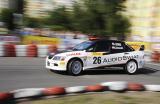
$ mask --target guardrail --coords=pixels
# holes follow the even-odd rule
[[[0,57],[45,57],[49,54],[47,53],[53,53],[57,52],[57,47],[53,45],[35,45],[31,44],[27,45],[22,45],[6,44],[0,44]]]
[[[156,63],[160,62],[160,52],[156,51],[154,51],[151,56],[152,62],[156,62]]]

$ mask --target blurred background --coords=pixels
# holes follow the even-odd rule
[[[104,38],[108,39],[121,40],[125,41],[133,47],[133,48],[138,49],[140,45],[145,45],[147,54],[152,60],[156,62],[160,62],[160,0],[0,0],[0,56],[27,56],[27,53],[21,52],[16,52],[17,50],[21,51],[26,49],[20,49],[25,47],[25,45],[32,47],[30,54],[32,53],[34,57],[38,55],[38,53],[33,54],[33,47],[38,47],[34,49],[37,51],[38,50],[42,52],[44,48],[50,51],[49,52],[55,51],[55,47],[58,50],[62,50],[69,49],[75,45],[89,39]],[[48,52],[46,50],[43,56],[45,56]],[[47,46],[51,44],[53,46]],[[39,49],[40,46],[43,49]]]

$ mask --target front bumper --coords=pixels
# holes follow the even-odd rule
[[[57,61],[50,59],[47,58],[46,61],[46,68],[49,69],[53,70],[66,71],[67,70],[66,67],[66,63],[63,61]]]

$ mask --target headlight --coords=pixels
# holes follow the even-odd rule
[[[51,53],[48,55],[48,59],[52,59],[54,57],[55,53]]]
[[[65,57],[61,56],[54,56],[53,60],[56,60],[61,61],[65,60]]]

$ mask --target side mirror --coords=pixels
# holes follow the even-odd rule
[[[145,46],[143,45],[142,44],[139,50],[140,51],[144,51],[145,50]]]
[[[92,48],[94,47],[90,48],[84,51],[89,52],[94,52],[94,48]]]

